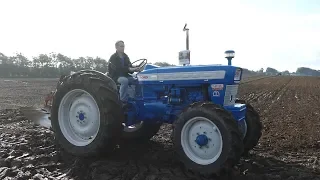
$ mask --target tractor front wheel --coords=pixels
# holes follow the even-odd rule
[[[173,137],[174,139],[174,147],[180,159],[188,169],[204,175],[209,175],[218,173],[224,170],[230,170],[239,160],[243,151],[243,145],[240,131],[235,120],[230,112],[226,111],[223,107],[209,102],[203,103],[196,103],[192,105],[181,114],[174,125]]]
[[[99,152],[114,148],[116,140],[122,130],[121,124],[124,118],[116,89],[114,89],[114,82],[107,77],[103,79],[94,73],[88,72],[79,72],[72,75],[65,77],[57,88],[53,101],[51,112],[51,121],[57,143],[67,152],[77,156],[86,156],[95,155]]]

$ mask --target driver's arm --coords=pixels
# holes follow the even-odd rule
[[[126,57],[128,65],[128,69],[130,74],[133,74],[135,72],[133,70],[129,70],[135,67],[132,66],[132,64],[129,57],[127,55]]]

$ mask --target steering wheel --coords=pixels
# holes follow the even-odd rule
[[[138,66],[133,66],[135,67],[139,67],[139,69],[140,69],[147,64],[147,59],[139,59],[135,61],[132,63],[132,65],[137,62],[142,61]]]

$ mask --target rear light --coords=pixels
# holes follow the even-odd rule
[[[242,70],[243,69],[238,68],[237,70],[236,68],[234,79],[234,81],[240,81]]]

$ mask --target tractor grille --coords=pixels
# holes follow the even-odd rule
[[[227,85],[226,87],[224,99],[224,105],[226,106],[235,104],[236,96],[238,92],[238,85]]]

